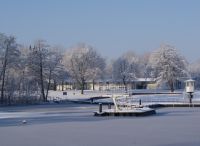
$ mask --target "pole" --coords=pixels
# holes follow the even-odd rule
[[[99,103],[99,113],[102,113],[102,103]]]

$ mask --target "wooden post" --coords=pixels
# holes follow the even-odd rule
[[[102,103],[99,103],[99,113],[102,113]]]
[[[111,109],[111,104],[108,104],[108,109]]]

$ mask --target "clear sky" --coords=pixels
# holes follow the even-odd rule
[[[15,35],[19,43],[26,45],[28,45],[41,38],[47,40],[50,45],[61,45],[66,48],[68,48],[78,43],[83,42],[91,45],[97,49],[103,56],[110,58],[114,58],[129,50],[133,50],[136,54],[142,54],[146,52],[150,52],[159,47],[161,43],[167,43],[177,47],[182,54],[190,61],[194,61],[200,58],[200,0],[0,0],[0,32],[10,35]]]

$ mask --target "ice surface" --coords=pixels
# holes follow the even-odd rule
[[[16,107],[8,107],[0,108],[0,113],[2,113],[10,115],[16,113],[18,116],[0,118],[0,145],[3,146],[123,146],[190,146],[200,146],[200,108],[169,108],[157,109],[157,115],[145,117],[94,117],[92,112],[98,110],[98,105],[71,104],[54,105],[47,105]],[[26,124],[21,123],[22,120],[27,120]],[[104,105],[103,108],[107,108]]]

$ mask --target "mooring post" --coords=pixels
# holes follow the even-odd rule
[[[108,104],[108,109],[111,109],[111,104]]]
[[[91,98],[91,103],[93,103],[94,98]]]
[[[99,103],[99,113],[102,113],[102,103]]]
[[[141,105],[141,99],[139,99],[139,105]]]
[[[192,102],[193,94],[191,92],[188,94],[189,100],[189,107],[192,107]]]
[[[192,104],[192,101],[193,95],[194,94],[190,93],[190,104]]]

